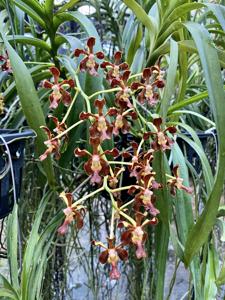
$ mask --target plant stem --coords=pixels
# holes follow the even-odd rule
[[[84,120],[81,120],[77,122],[71,126],[61,133],[55,137],[50,140],[54,140],[60,138],[66,134],[74,128],[82,123]]]
[[[72,207],[75,207],[83,201],[91,197],[100,192],[104,190],[104,184],[102,187],[85,196],[84,196],[72,204]]]
[[[81,87],[77,74],[74,71],[74,78],[78,89],[85,100],[87,109],[88,114],[89,113],[91,113],[91,108],[89,98],[84,92]]]
[[[65,115],[62,121],[62,123],[64,123],[69,115],[73,106],[73,104],[74,104],[79,93],[79,90],[77,89],[74,97]]]
[[[111,89],[99,91],[96,92],[89,96],[88,95],[89,100],[94,97],[100,94],[111,93],[111,92],[115,92],[120,90],[120,88],[113,88]]]
[[[110,192],[114,193],[117,192],[124,190],[127,190],[134,186],[134,187],[138,187],[135,185],[129,185],[131,186],[127,186],[114,189],[110,189]]]
[[[127,165],[132,165],[132,163],[127,162],[113,161],[107,161],[109,165],[110,164],[114,164]]]

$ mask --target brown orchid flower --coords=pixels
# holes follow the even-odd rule
[[[49,128],[45,126],[41,126],[40,128],[42,128],[46,133],[48,137],[48,139],[43,143],[47,146],[47,150],[38,158],[42,161],[47,158],[47,156],[53,153],[56,160],[60,159],[61,155],[60,154],[60,148],[67,143],[68,136],[66,135],[64,135],[63,139],[61,139],[55,138],[55,134],[51,132]],[[67,127],[65,123],[63,122],[59,122],[57,117],[55,117],[51,115],[47,116],[54,122],[56,127],[53,130],[57,135],[61,133],[66,130]]]
[[[177,189],[182,190],[190,194],[192,194],[193,190],[189,187],[184,186],[183,183],[183,179],[179,177],[179,165],[175,165],[172,171],[174,175],[174,177],[173,177],[167,181],[167,183],[170,187],[170,191],[173,196],[177,195],[176,194],[176,191]]]
[[[63,235],[67,233],[69,224],[73,222],[75,219],[76,223],[77,229],[81,229],[83,226],[83,220],[85,212],[85,207],[81,205],[74,206],[73,203],[73,195],[72,193],[68,193],[62,192],[60,195],[60,196],[67,206],[63,211],[66,217],[62,225],[58,228],[57,232],[61,235]]]
[[[138,190],[140,190],[140,192],[139,193],[135,195],[135,203],[134,208],[136,211],[139,210],[139,207],[142,206],[153,216],[155,216],[160,213],[159,211],[154,205],[156,198],[153,192],[154,189],[158,189],[162,187],[162,185],[156,182],[154,177],[155,173],[152,172],[152,174],[146,175],[144,178],[143,183],[144,181],[144,186],[132,186],[127,193],[132,194]]]
[[[153,82],[151,82],[152,69],[151,68],[148,68],[144,69],[142,77],[142,82],[133,82],[130,89],[135,90],[141,89],[141,90],[138,94],[138,101],[143,104],[146,100],[150,106],[155,106],[157,103],[159,98],[159,94],[155,91],[157,86],[157,81]]]
[[[87,71],[88,71],[90,75],[97,76],[98,76],[97,70],[98,70],[99,65],[96,61],[96,57],[99,59],[103,59],[104,57],[104,53],[100,51],[96,53],[93,52],[93,50],[95,43],[95,39],[94,37],[90,37],[87,41],[87,46],[88,50],[78,49],[75,50],[74,55],[75,57],[79,57],[81,55],[85,55],[85,57],[81,60],[80,65],[80,69],[82,72]]]
[[[7,50],[5,56],[1,55],[0,56],[0,66],[2,71],[5,71],[9,73],[12,73],[12,69],[8,54]]]
[[[108,114],[111,116],[116,116],[116,120],[112,123],[113,125],[113,134],[118,136],[120,129],[123,134],[124,134],[128,133],[131,127],[127,119],[129,117],[131,117],[132,120],[136,120],[137,118],[137,114],[136,112],[132,110],[133,111],[129,110],[131,109],[123,111],[123,109],[118,109],[114,107],[109,109]]]
[[[144,249],[144,244],[147,238],[147,233],[143,230],[145,226],[151,224],[151,225],[155,225],[159,222],[158,221],[156,217],[154,217],[150,220],[148,219],[142,220],[145,218],[145,214],[143,214],[139,212],[138,211],[135,215],[136,222],[134,219],[132,224],[131,224],[125,221],[122,222],[124,227],[128,228],[122,233],[121,237],[121,241],[125,244],[131,244],[135,245],[136,249],[136,257],[139,259],[146,257],[147,255]]]
[[[60,72],[57,67],[52,67],[51,66],[50,71],[52,74],[54,79],[54,83],[49,82],[51,81],[45,80],[43,82],[43,87],[47,89],[51,89],[53,91],[52,92],[49,97],[50,103],[50,108],[54,109],[58,107],[60,101],[62,101],[65,106],[67,106],[71,103],[72,99],[70,93],[63,88],[63,85],[67,85],[71,88],[73,88],[75,85],[73,80],[72,79],[66,80],[64,80],[59,83]]]
[[[129,108],[133,108],[133,106],[130,101],[131,91],[130,87],[128,84],[128,82],[131,71],[127,70],[126,69],[120,79],[118,79],[114,78],[111,83],[111,86],[114,87],[119,86],[121,89],[116,95],[115,103],[120,107],[124,109]]]
[[[124,167],[118,168],[120,167],[115,167],[113,174],[112,176],[111,174],[108,178],[108,180],[110,188],[114,189],[116,188],[119,181],[119,179],[118,179],[121,174],[122,173],[126,170],[125,169]]]
[[[103,177],[109,174],[109,166],[106,160],[105,160],[101,157],[106,154],[111,155],[115,157],[119,155],[119,151],[115,148],[111,150],[107,150],[101,153],[100,153],[98,149],[100,144],[100,139],[97,137],[94,138],[92,136],[90,139],[90,143],[92,146],[93,150],[93,154],[90,153],[86,150],[82,150],[78,148],[76,148],[74,152],[76,156],[81,157],[88,155],[90,158],[84,165],[84,169],[88,175],[91,175],[91,183],[101,183],[102,181],[102,177]]]
[[[82,120],[87,119],[90,117],[96,118],[95,119],[95,120],[90,128],[90,133],[92,137],[100,136],[99,137],[102,142],[103,141],[106,139],[111,139],[112,135],[113,127],[113,125],[109,123],[110,122],[106,119],[107,113],[104,116],[103,112],[103,108],[106,103],[105,99],[99,100],[98,98],[94,103],[95,107],[98,109],[98,113],[96,114],[82,112],[80,115],[80,119]]]
[[[122,53],[121,51],[117,51],[114,55],[114,63],[104,61],[101,65],[101,68],[109,70],[107,72],[106,79],[109,81],[110,85],[113,79],[120,80],[121,78],[121,71],[124,71],[128,69],[129,67],[127,63],[126,62],[120,63],[122,57]]]
[[[100,255],[99,258],[100,263],[105,264],[107,263],[111,265],[110,278],[110,279],[114,280],[118,280],[119,279],[121,274],[120,273],[118,269],[118,263],[119,259],[123,261],[127,260],[128,258],[128,254],[127,250],[123,249],[121,244],[117,246],[115,246],[115,238],[108,238],[108,247],[106,246],[101,242],[92,241],[95,246],[99,246],[105,249]]]
[[[157,118],[153,120],[153,124],[155,125],[157,131],[155,132],[148,132],[144,134],[143,138],[146,140],[151,136],[155,137],[155,139],[151,144],[152,148],[156,151],[159,150],[164,151],[168,149],[171,149],[173,142],[167,135],[166,132],[168,132],[172,134],[176,133],[177,129],[173,126],[168,127],[164,130],[161,129],[162,119],[163,118]]]

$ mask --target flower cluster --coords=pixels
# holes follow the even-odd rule
[[[98,76],[99,69],[103,70],[109,89],[101,92],[102,94],[111,93],[114,97],[113,105],[109,106],[105,98],[95,99],[90,109],[90,101],[96,94],[88,97],[83,91],[81,95],[86,102],[87,111],[81,112],[77,123],[68,128],[65,123],[65,117],[60,123],[56,117],[50,116],[55,125],[53,132],[46,127],[42,127],[48,135],[48,139],[45,143],[48,147],[44,154],[40,156],[41,161],[53,153],[56,159],[60,159],[61,146],[68,138],[67,133],[75,126],[81,122],[87,122],[89,146],[88,150],[83,146],[74,150],[75,156],[82,159],[84,172],[90,177],[90,184],[99,188],[93,192],[75,201],[72,194],[63,192],[60,196],[66,205],[64,210],[65,220],[58,230],[59,235],[65,234],[68,230],[68,225],[74,221],[78,230],[82,228],[86,209],[82,202],[101,191],[108,191],[112,204],[110,235],[107,239],[107,245],[99,241],[93,241],[94,245],[102,247],[104,251],[100,254],[99,260],[103,264],[107,263],[111,266],[110,279],[118,279],[120,275],[118,264],[119,260],[128,260],[128,246],[134,246],[137,259],[145,258],[148,254],[145,248],[145,243],[148,237],[146,228],[157,224],[160,212],[157,206],[156,190],[170,188],[171,195],[176,195],[176,189],[191,193],[191,189],[183,184],[183,179],[179,177],[178,166],[174,166],[172,171],[173,175],[166,174],[169,178],[165,184],[157,181],[157,171],[154,167],[156,153],[169,151],[174,143],[173,138],[177,130],[175,126],[167,127],[165,121],[159,115],[146,121],[143,116],[139,119],[140,113],[137,103],[141,106],[147,106],[154,111],[160,101],[159,90],[164,87],[163,71],[160,66],[160,61],[153,66],[144,69],[141,75],[132,74],[127,63],[122,61],[122,53],[118,50],[114,56],[114,62],[104,61],[98,61],[104,59],[104,55],[101,51],[94,52],[95,38],[91,37],[87,42],[87,50],[76,49],[74,53],[75,58],[78,62],[78,69],[75,73],[86,72],[92,76]],[[60,71],[53,66],[50,70],[54,78],[54,83],[44,80],[43,87],[51,89],[50,102],[50,108],[56,108],[61,100],[66,105],[71,104],[71,95],[64,87],[75,88],[74,80],[64,80],[59,82]],[[117,147],[105,149],[106,140],[114,141],[118,135],[130,134],[133,139],[125,148],[119,151]],[[135,138],[133,127],[136,121],[143,125],[139,133],[140,141]],[[131,201],[122,202],[121,193],[124,189],[132,197]],[[133,184],[127,186],[125,178],[126,174],[133,179]]]

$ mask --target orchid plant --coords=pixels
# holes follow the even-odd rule
[[[170,151],[173,146],[173,140],[177,130],[175,126],[166,126],[162,117],[156,114],[157,105],[160,101],[160,92],[164,85],[164,77],[165,71],[160,67],[161,57],[155,65],[144,69],[142,73],[132,75],[127,62],[121,62],[122,54],[119,50],[114,54],[114,63],[104,60],[104,52],[94,52],[95,37],[90,37],[87,41],[87,50],[78,49],[74,50],[74,59],[82,58],[74,74],[74,79],[60,80],[60,71],[55,67],[51,67],[50,71],[54,77],[53,83],[45,80],[42,84],[44,88],[52,90],[49,99],[53,115],[60,101],[69,108],[61,121],[49,114],[56,127],[52,131],[45,126],[41,127],[49,136],[45,143],[47,150],[40,156],[40,160],[45,160],[49,155],[53,155],[55,159],[59,159],[62,146],[68,138],[68,132],[83,122],[89,122],[89,144],[92,150],[78,148],[74,149],[74,155],[79,158],[89,157],[83,165],[84,170],[94,188],[92,192],[78,199],[69,191],[62,191],[60,195],[66,205],[63,211],[65,218],[63,223],[58,229],[58,234],[63,235],[68,232],[69,224],[75,223],[77,229],[82,230],[86,210],[87,212],[86,200],[104,191],[108,193],[111,200],[110,236],[104,238],[109,246],[105,246],[105,241],[93,241],[94,245],[99,246],[105,249],[100,255],[99,259],[101,263],[111,264],[110,279],[119,279],[120,275],[118,267],[118,260],[128,260],[127,246],[135,246],[137,259],[144,259],[147,255],[144,244],[148,237],[145,228],[149,226],[157,226],[160,211],[157,207],[157,198],[155,191],[169,187],[172,195],[176,195],[176,189],[181,189],[188,193],[192,193],[192,189],[182,184],[183,179],[179,177],[179,165],[173,166],[173,175],[167,174],[167,186],[156,180],[158,170],[154,168],[154,159],[157,152],[165,153]],[[92,76],[97,77],[99,69],[103,69],[105,78],[108,82],[110,89],[100,91],[88,97],[81,88],[78,77],[79,72],[87,72]],[[80,93],[86,102],[86,111],[80,112],[79,121],[68,128],[66,124],[71,108]],[[116,147],[105,149],[105,140],[113,140],[117,135],[131,134],[133,140],[128,146],[120,151]],[[144,122],[144,127],[140,135],[140,142],[136,141],[131,129],[133,122]],[[114,106],[108,107],[105,98],[94,99],[94,95],[111,93],[114,98]],[[151,112],[152,120],[147,120],[140,115],[137,108],[139,103]],[[122,178],[126,169],[129,173],[129,177],[135,178],[135,183],[130,185],[124,185]],[[121,201],[121,192],[126,190],[134,197],[129,201]],[[68,88],[76,91],[73,100]]]

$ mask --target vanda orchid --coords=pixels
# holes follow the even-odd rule
[[[160,210],[157,206],[158,191],[169,188],[173,196],[179,188],[190,194],[190,189],[182,184],[182,179],[178,174],[178,166],[174,166],[172,170],[173,175],[164,174],[170,177],[167,182],[158,182],[160,177],[154,163],[158,155],[168,155],[172,149],[177,128],[173,125],[168,127],[163,117],[157,114],[160,103],[160,92],[164,87],[164,75],[166,71],[161,69],[163,58],[154,65],[145,69],[139,74],[132,74],[128,64],[122,61],[122,52],[117,51],[114,56],[114,62],[103,60],[105,56],[102,52],[95,52],[95,37],[90,37],[87,41],[87,50],[79,49],[75,50],[73,59],[77,62],[78,68],[74,73],[74,79],[66,79],[59,81],[60,71],[55,67],[50,68],[54,81],[44,81],[43,86],[47,89],[51,89],[50,100],[50,107],[53,111],[57,109],[61,100],[68,108],[66,115],[59,120],[55,117],[50,116],[55,125],[53,132],[48,127],[43,127],[49,137],[45,143],[48,148],[39,158],[43,161],[48,155],[53,155],[56,159],[60,157],[61,147],[69,137],[69,131],[83,123],[88,127],[88,148],[81,144],[79,148],[74,149],[75,159],[81,163],[93,190],[79,199],[70,192],[63,191],[60,195],[66,205],[63,211],[65,219],[57,231],[61,236],[68,232],[69,227],[73,222],[78,230],[82,230],[88,208],[85,204],[86,200],[104,191],[109,194],[111,201],[111,216],[109,236],[105,236],[102,241],[94,241],[93,245],[102,247],[103,251],[100,255],[99,259],[102,264],[107,264],[111,265],[110,278],[118,280],[120,278],[119,261],[124,261],[128,259],[129,248],[134,246],[136,258],[140,260],[148,256],[145,246],[146,240],[150,238],[147,232],[148,226],[156,226],[160,221]],[[79,72],[86,72],[90,76],[98,77],[101,68],[110,89],[99,91],[92,95],[87,96],[80,86],[78,76]],[[71,104],[76,105],[69,92],[75,88],[77,97],[79,93],[85,102],[86,109],[80,113],[78,122],[72,125],[67,122]],[[131,136],[131,142],[121,149],[112,141],[125,134]],[[152,113],[145,121],[141,118],[139,110],[140,105]],[[139,130],[138,138],[133,134],[132,125],[141,121],[145,124]],[[121,200],[121,191],[127,191],[133,198],[128,201]],[[126,180],[121,180],[127,172],[134,182],[128,185]],[[110,93],[114,101],[108,103],[105,93]],[[98,98],[100,94],[104,96]]]

